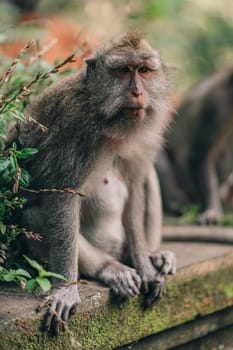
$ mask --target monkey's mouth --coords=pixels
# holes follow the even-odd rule
[[[143,106],[135,106],[131,107],[126,107],[125,110],[127,114],[128,115],[132,117],[133,117],[137,118],[142,119],[144,118],[145,110]]]

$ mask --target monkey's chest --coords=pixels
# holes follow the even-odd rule
[[[128,195],[128,193],[126,185],[118,170],[119,169],[109,168],[100,174],[96,173],[96,176],[92,176],[91,180],[87,185],[85,189],[86,196],[82,202],[81,213],[81,232],[92,244],[103,249],[107,252],[117,256],[121,256],[122,249],[125,239],[125,235],[122,220],[123,211]]]

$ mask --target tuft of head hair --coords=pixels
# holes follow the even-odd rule
[[[118,48],[125,47],[129,47],[133,49],[138,49],[140,48],[140,44],[141,42],[144,38],[142,34],[136,31],[131,31],[133,32],[124,33],[126,34],[122,35],[118,41],[112,44],[116,47],[114,48],[120,47]]]
[[[105,55],[112,51],[122,53],[120,52],[124,52],[127,48],[133,50],[139,50],[141,47],[142,42],[144,42],[144,36],[140,33],[136,31],[132,31],[124,34],[117,40],[113,40],[106,44],[101,48],[97,51],[96,57],[100,56]]]

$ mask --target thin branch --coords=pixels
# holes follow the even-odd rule
[[[38,233],[33,233],[32,231],[28,231],[27,229],[20,227],[17,226],[19,225],[11,225],[9,226],[12,230],[17,228],[18,229],[29,239],[31,239],[35,241],[41,241],[42,237],[43,236]]]
[[[18,64],[29,49],[34,43],[34,40],[30,40],[20,51],[18,55],[13,61],[8,69],[2,78],[1,77],[0,84],[0,89],[4,84],[4,83],[8,82],[10,78],[14,72],[17,64]]]
[[[28,189],[24,187],[21,186],[20,188],[25,191],[32,193],[40,194],[41,193],[63,193],[76,194],[82,197],[85,197],[85,194],[77,190],[69,189],[70,188],[60,189],[41,189],[37,190],[33,189]]]
[[[19,183],[21,175],[21,169],[18,165],[16,172],[15,182],[13,186],[13,193],[18,193],[19,189]]]
[[[36,54],[29,59],[29,64],[31,64],[35,62],[39,59],[46,53],[56,44],[57,44],[58,40],[57,38],[53,38],[48,44],[43,46]]]
[[[68,63],[72,63],[77,61],[75,60],[74,59],[75,54],[72,54],[63,61],[60,63],[56,65],[48,72],[44,73],[38,72],[32,81],[27,84],[26,85],[22,84],[18,87],[18,90],[17,95],[8,100],[7,101],[6,96],[2,96],[0,104],[2,104],[1,108],[0,113],[4,112],[8,104],[14,101],[17,103],[21,102],[25,98],[29,95],[30,95],[31,91],[30,88],[36,83],[40,80],[45,79],[46,79],[52,74],[53,74],[57,73],[60,69],[61,68]]]
[[[32,122],[39,126],[39,127],[44,133],[47,132],[48,132],[48,128],[40,123],[28,114],[28,113],[25,112],[23,113],[26,118],[29,122]]]

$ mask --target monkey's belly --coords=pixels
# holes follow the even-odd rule
[[[82,229],[81,232],[88,240],[92,245],[115,257],[119,259],[121,257],[125,244],[125,234],[124,229],[122,223],[118,220],[113,220],[111,217],[110,219],[102,220],[98,221],[97,219],[93,224],[93,225]]]
[[[125,241],[125,234],[122,222],[122,216],[126,200],[128,195],[126,186],[119,173],[113,170],[111,171],[106,171],[104,175],[96,181],[90,194],[83,202],[81,212],[82,212],[81,221],[81,232],[88,240],[93,245],[118,258],[121,256]]]

